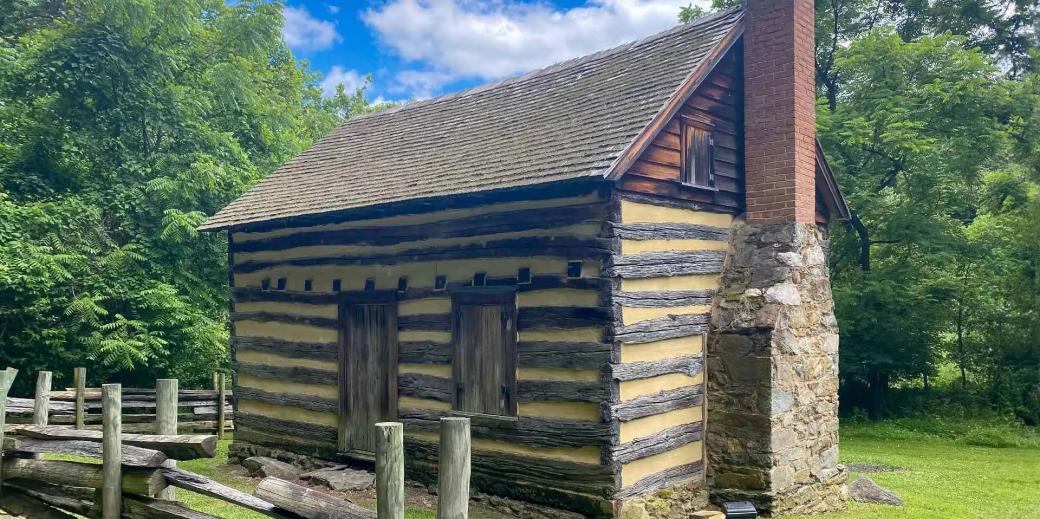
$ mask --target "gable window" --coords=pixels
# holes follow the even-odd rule
[[[680,145],[681,165],[681,182],[687,185],[714,188],[714,142],[710,122],[684,117],[681,121],[681,141]]]
[[[452,295],[452,307],[453,381],[454,385],[453,410],[469,414],[515,417],[517,412],[516,397],[517,342],[516,321],[516,288],[500,287],[471,287],[457,290]]]

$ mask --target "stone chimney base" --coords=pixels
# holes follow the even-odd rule
[[[816,513],[844,508],[847,476],[838,459],[838,333],[830,287],[824,231],[811,223],[746,223],[738,220],[733,227],[731,253],[721,281],[717,307],[713,312],[707,355],[707,426],[708,480],[714,502],[746,498],[768,513]]]

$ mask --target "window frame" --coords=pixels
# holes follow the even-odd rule
[[[709,120],[682,114],[680,118],[680,183],[684,186],[702,189],[717,190],[715,180],[715,140],[714,136],[715,124]],[[696,164],[700,163],[695,161],[691,172],[690,155],[692,145],[691,134],[696,131],[706,133],[708,138],[707,155],[703,160],[707,164],[704,181],[697,178]]]
[[[517,288],[510,286],[472,286],[455,288],[450,292],[452,305],[451,322],[452,374],[451,383],[452,395],[451,400],[451,415],[476,418],[488,425],[515,423],[518,419],[517,379],[518,359],[517,304]],[[460,319],[461,314],[460,305],[501,305],[504,317],[508,320],[503,346],[503,373],[505,380],[499,381],[499,386],[507,388],[508,392],[506,414],[501,415],[468,411],[460,409],[462,401],[460,397],[466,389],[461,386],[463,382],[461,366],[456,360],[461,354],[461,348],[459,332],[463,324]]]

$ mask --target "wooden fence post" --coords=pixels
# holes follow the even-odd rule
[[[223,372],[215,373],[217,394],[217,430],[216,432],[218,439],[223,439],[225,435],[226,422],[225,409],[226,392],[225,385],[225,375]]]
[[[179,384],[177,379],[157,379],[156,384],[156,412],[155,433],[162,435],[176,435],[178,431],[178,394]],[[176,495],[174,487],[168,486],[156,496],[161,499],[176,500]],[[176,461],[168,460],[161,465],[172,468],[176,467]]]
[[[48,371],[39,371],[38,373],[34,403],[33,425],[46,426],[49,422],[49,413],[50,393],[52,385],[52,373]]]
[[[375,423],[376,437],[375,466],[376,470],[377,510],[377,519],[403,519],[404,505],[404,469],[403,446],[403,425],[398,422]]]
[[[470,419],[463,417],[446,417],[440,419],[440,445],[439,454],[437,519],[466,519],[468,514],[471,461],[471,442]]]
[[[10,389],[18,372],[15,368],[8,368],[0,373],[0,449],[1,451],[4,439],[4,432],[6,412],[6,400]],[[0,460],[0,494],[2,491],[2,460]]]
[[[86,367],[75,367],[74,372],[75,402],[75,429],[84,429],[85,409]]]
[[[102,504],[102,519],[120,519],[122,510],[122,451],[121,430],[122,426],[121,413],[121,384],[103,384],[102,389],[102,416],[103,426],[102,449],[103,473]]]

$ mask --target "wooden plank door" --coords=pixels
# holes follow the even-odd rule
[[[378,422],[395,420],[397,415],[397,326],[396,303],[344,303],[341,308],[340,391],[340,450],[347,453],[372,454],[376,450],[372,426]]]
[[[516,358],[515,295],[493,293],[489,294],[477,293],[455,298],[453,312],[453,377],[455,381],[455,410],[471,413],[502,416],[516,416]]]

